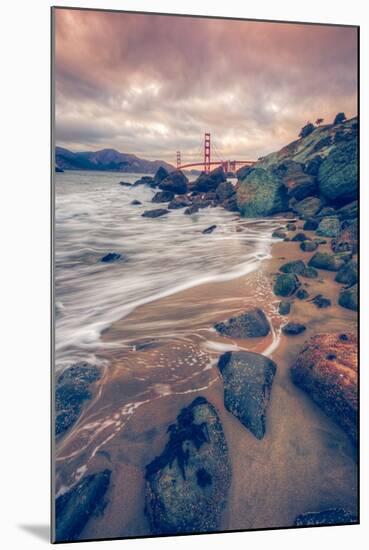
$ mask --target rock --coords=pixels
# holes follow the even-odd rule
[[[287,235],[284,231],[280,230],[276,230],[272,233],[272,237],[274,238],[285,239]]]
[[[301,299],[299,300],[304,300],[308,298],[309,297],[309,293],[304,289],[299,289],[296,293],[296,298]]]
[[[325,217],[331,217],[336,215],[336,211],[333,207],[327,206],[328,207],[323,207],[316,216],[316,218],[320,220]]]
[[[306,268],[305,263],[301,260],[297,260],[295,261],[291,261],[286,263],[281,266],[280,266],[279,270],[284,273],[288,273],[303,274]]]
[[[156,184],[158,185],[164,180],[168,177],[169,173],[164,167],[160,166],[155,174],[154,179]]]
[[[319,168],[318,179],[319,189],[323,196],[333,203],[344,205],[357,199],[358,187],[358,167],[357,152],[358,146],[356,137],[347,142],[343,142],[336,145],[322,162]]]
[[[357,311],[358,307],[358,285],[356,284],[349,288],[341,290],[339,295],[338,302],[342,307],[355,311]]]
[[[326,217],[322,218],[316,231],[316,235],[327,237],[337,237],[340,232],[340,220],[336,215],[331,217]]]
[[[350,286],[356,284],[358,281],[358,268],[356,260],[351,260],[342,266],[335,277],[335,281],[340,282],[338,283],[346,284]]]
[[[295,274],[291,273],[286,274],[278,274],[276,277],[273,289],[274,294],[278,296],[282,296],[284,297],[292,295],[296,291],[300,285],[298,278]]]
[[[299,232],[291,239],[294,242],[300,242],[307,241],[311,240],[305,233]]]
[[[337,271],[345,264],[346,260],[339,254],[331,254],[324,252],[316,252],[309,261],[307,265],[314,267],[318,269],[322,269],[330,271]]]
[[[293,210],[298,213],[301,218],[306,220],[306,219],[314,217],[318,213],[322,206],[322,202],[319,198],[315,197],[306,197],[306,198],[297,203],[293,206]]]
[[[358,202],[359,201],[355,200],[337,210],[336,213],[339,217],[342,220],[353,219],[358,218]]]
[[[288,231],[296,231],[297,227],[295,223],[287,223],[286,227]]]
[[[353,514],[341,508],[335,508],[317,512],[304,513],[296,517],[294,524],[296,526],[302,527],[303,526],[316,526],[331,525],[350,524],[357,523],[357,517]]]
[[[221,206],[225,209],[232,212],[238,212],[238,206],[236,193],[235,192],[232,196],[226,199],[221,202]]]
[[[161,535],[217,531],[220,527],[221,514],[225,505],[231,478],[231,469],[225,436],[215,407],[203,397],[197,397],[190,405],[182,409],[177,418],[177,422],[168,427],[169,439],[161,455],[157,457],[146,467],[145,512],[148,518],[152,534]]]
[[[215,225],[213,225],[208,227],[201,232],[204,234],[209,234],[213,232],[216,228],[217,226]]]
[[[321,308],[325,308],[331,306],[331,300],[327,298],[320,294],[319,294],[310,300],[316,307]]]
[[[198,212],[199,211],[199,207],[196,205],[191,205],[191,206],[185,209],[184,214],[189,215],[191,215]]]
[[[81,362],[73,365],[62,372],[58,377],[56,381],[55,396],[55,435],[59,436],[68,430],[75,422],[78,418],[81,412],[83,404],[92,397],[91,386],[100,379],[101,373],[99,368],[86,362]]]
[[[287,301],[281,301],[279,304],[278,310],[280,315],[287,315],[290,313],[291,307],[291,303]]]
[[[272,360],[260,354],[246,351],[239,352],[227,352],[220,357],[218,364],[219,369],[224,382],[224,404],[227,410],[240,420],[243,425],[252,432],[257,439],[261,439],[264,437],[266,428],[266,412],[270,398],[273,380],[276,372],[277,366]]]
[[[291,370],[292,381],[309,394],[312,400],[348,434],[351,439],[355,442],[357,438],[357,414],[358,410],[357,393],[357,340],[355,334],[345,333],[327,333],[313,336],[304,346]]]
[[[318,275],[318,271],[315,268],[307,266],[304,271],[301,275],[304,277],[309,278],[317,278],[319,274]]]
[[[282,332],[286,335],[296,335],[300,334],[306,330],[306,326],[302,324],[297,322],[290,322],[288,323],[282,327]]]
[[[305,252],[311,252],[315,251],[318,247],[318,243],[314,241],[302,241],[299,248]]]
[[[331,246],[333,251],[338,252],[349,251],[353,253],[353,254],[357,252],[358,246],[358,224],[356,218],[355,220],[342,222],[341,229],[340,233],[336,239],[332,239]]]
[[[134,199],[136,200],[131,201],[131,203],[129,204],[134,205],[141,205],[142,203],[138,200]]]
[[[287,191],[281,179],[270,171],[259,168],[254,168],[241,182],[237,191],[237,200],[240,213],[245,217],[263,217],[288,210],[288,202]]]
[[[235,194],[235,189],[231,183],[227,181],[224,181],[219,184],[216,189],[216,194],[217,198],[221,201],[223,201],[229,198]]]
[[[297,200],[301,200],[309,196],[314,195],[317,191],[317,183],[315,177],[312,175],[304,172],[304,168],[302,164],[291,160],[288,160],[274,168],[274,172],[281,177],[283,182],[287,189],[288,198],[296,198]]]
[[[148,185],[152,185],[155,184],[155,181],[153,177],[149,176],[143,176],[133,184],[133,186],[144,185],[144,184]]]
[[[162,203],[171,201],[175,196],[173,192],[171,191],[159,191],[152,197],[151,202],[156,203]]]
[[[118,183],[122,186],[131,187],[132,185],[131,183],[123,181],[121,181]]]
[[[164,179],[160,182],[159,187],[161,190],[174,192],[172,193],[176,194],[184,194],[187,192],[188,184],[188,180],[186,176],[179,170],[177,170],[172,172]]]
[[[111,263],[118,260],[122,258],[121,254],[113,252],[110,252],[103,256],[100,261],[106,263]]]
[[[215,324],[214,327],[218,332],[224,335],[236,338],[265,337],[270,331],[270,325],[268,320],[263,311],[258,308],[253,308],[239,316],[230,318],[228,321]]]
[[[303,230],[316,230],[319,224],[318,221],[313,218],[308,218],[305,222],[303,226]]]
[[[143,211],[145,212],[142,215],[143,217],[154,218],[162,216],[169,213],[169,210],[161,208],[158,209],[150,210]]]
[[[178,209],[188,207],[192,205],[191,200],[185,195],[178,195],[169,203],[168,208],[169,209]]]
[[[63,173],[64,171],[62,168],[56,165],[55,166],[55,172],[58,173]]]
[[[219,167],[207,174],[203,172],[192,184],[192,188],[194,191],[201,192],[215,191],[219,184],[226,181],[226,177],[224,171],[222,167]]]
[[[326,239],[318,238],[314,238],[313,241],[314,242],[319,246],[320,245],[327,244],[327,240]]]
[[[102,512],[105,506],[104,498],[110,483],[111,471],[107,469],[103,471],[85,476],[81,480],[65,493],[57,498],[55,504],[55,534],[56,542],[76,541],[92,515]]]
[[[309,160],[305,167],[305,172],[310,175],[317,176],[319,169],[321,163],[323,159],[320,155],[318,155]]]

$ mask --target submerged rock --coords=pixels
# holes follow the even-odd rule
[[[185,209],[184,214],[189,215],[191,215],[198,212],[199,211],[199,207],[196,205],[191,205],[191,206]]]
[[[271,393],[272,385],[277,366],[272,360],[260,354],[246,351],[239,352],[227,352],[220,357],[218,364],[224,383],[224,404],[227,410],[233,414],[245,427],[251,431],[256,438],[261,439],[264,437],[266,428],[266,413]]]
[[[111,252],[102,257],[100,261],[106,263],[110,263],[118,260],[122,258],[121,254],[113,252]]]
[[[188,207],[192,204],[190,199],[185,195],[179,195],[172,199],[168,206],[168,209],[178,209]]]
[[[84,477],[68,491],[57,498],[55,505],[55,534],[56,542],[62,542],[75,541],[83,530],[92,515],[102,512],[105,506],[104,498],[110,483],[111,471],[107,469],[101,472],[88,475]]]
[[[282,332],[286,335],[296,335],[300,334],[306,330],[306,328],[303,324],[295,322],[290,322],[286,324],[286,325],[282,327]]]
[[[151,202],[156,203],[162,203],[171,201],[174,197],[175,196],[173,192],[171,191],[159,191],[152,197]]]
[[[218,226],[214,225],[211,225],[213,226],[210,226],[202,231],[203,234],[209,234],[213,232],[216,228]]]
[[[336,276],[334,280],[340,283],[345,284],[350,286],[356,284],[358,281],[358,268],[356,260],[351,260],[341,267]]]
[[[357,311],[358,307],[358,285],[356,284],[347,289],[341,290],[338,300],[339,305],[345,308],[350,310]]]
[[[357,516],[341,508],[335,508],[317,512],[304,513],[296,517],[294,524],[296,526],[314,526],[333,525],[348,524],[357,523]]]
[[[131,187],[132,185],[132,183],[123,181],[121,181],[118,183],[122,186]]]
[[[236,338],[265,337],[270,331],[270,325],[268,320],[263,311],[258,308],[253,308],[239,316],[230,318],[228,321],[215,324],[214,327],[218,332],[224,335]]]
[[[295,261],[291,261],[284,264],[279,268],[281,272],[286,273],[288,273],[303,274],[306,268],[305,263],[301,260],[297,260]]]
[[[306,342],[291,370],[292,381],[309,394],[312,400],[348,434],[354,442],[357,438],[357,413],[358,409],[357,390],[357,340],[355,335],[350,333],[329,333],[315,335]]]
[[[134,205],[140,205],[142,204],[139,200],[135,199],[129,204]]]
[[[101,375],[101,371],[97,366],[84,362],[80,362],[66,369],[60,374],[56,380],[55,395],[55,435],[58,437],[68,430],[77,420],[81,412],[83,404],[92,397],[90,386],[100,379]]]
[[[287,273],[285,274],[278,274],[276,277],[275,282],[273,287],[273,291],[275,295],[284,297],[292,295],[299,288],[300,284],[297,276],[293,273]]]
[[[146,217],[153,218],[159,217],[169,213],[169,210],[165,209],[155,209],[151,210],[147,210],[143,212],[142,217]]]
[[[168,427],[169,439],[161,455],[155,458],[146,468],[145,511],[153,534],[176,534],[215,531],[220,527],[221,514],[225,505],[231,478],[231,469],[225,436],[215,407],[203,397],[198,397],[189,406],[182,409],[175,423]]]

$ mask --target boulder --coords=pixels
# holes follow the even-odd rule
[[[323,159],[320,155],[318,155],[309,160],[305,167],[305,172],[310,175],[317,176],[319,169],[321,163]]]
[[[358,268],[356,260],[351,260],[342,266],[335,277],[335,281],[340,283],[345,284],[350,286],[356,284],[358,281]]]
[[[263,217],[288,210],[288,202],[287,191],[280,177],[267,170],[260,168],[254,168],[241,182],[237,191],[237,201],[240,212],[244,217]]]
[[[308,526],[318,526],[331,525],[350,524],[357,523],[357,516],[341,508],[335,508],[317,512],[304,513],[296,517],[294,525],[299,527]]]
[[[303,274],[306,268],[305,263],[301,260],[297,260],[295,261],[291,261],[286,263],[281,266],[280,266],[279,270],[284,273],[288,273]]]
[[[192,186],[192,190],[198,192],[204,192],[215,191],[220,183],[226,182],[226,177],[224,171],[222,167],[219,167],[207,174],[205,172],[201,173],[199,177],[193,182]]]
[[[114,252],[110,252],[108,253],[102,257],[100,261],[104,263],[111,263],[121,259],[122,258],[121,254]]]
[[[190,199],[185,195],[178,195],[169,203],[168,208],[169,209],[178,209],[188,207],[192,204]]]
[[[103,512],[105,505],[104,498],[109,486],[111,474],[110,470],[107,469],[103,471],[85,476],[69,490],[58,497],[55,503],[55,536],[56,542],[73,542],[77,539],[92,515]]]
[[[144,211],[142,215],[143,217],[154,218],[162,216],[169,213],[169,210],[161,208],[157,209],[149,210]]]
[[[301,275],[304,277],[314,279],[312,278],[317,278],[319,274],[318,275],[318,271],[314,268],[309,266],[307,266],[304,271]]]
[[[358,285],[356,284],[349,288],[341,290],[339,295],[338,302],[342,307],[355,311],[357,311],[358,307]]]
[[[55,435],[58,437],[65,433],[77,420],[81,412],[84,403],[92,397],[91,387],[101,378],[101,370],[96,366],[86,362],[79,362],[64,370],[56,379],[55,396]]]
[[[314,176],[305,172],[302,164],[291,160],[287,160],[280,164],[272,170],[281,177],[283,182],[287,189],[288,198],[296,198],[298,201],[315,194],[318,189],[316,180]]]
[[[357,154],[358,146],[356,136],[355,138],[340,143],[336,145],[322,162],[319,168],[318,177],[319,190],[326,199],[335,204],[346,204],[357,199],[358,187],[358,163]]]
[[[351,221],[347,220],[343,222],[342,221],[341,230],[337,238],[331,240],[331,244],[332,250],[336,252],[350,251],[354,254],[358,249],[358,226],[357,219]]]
[[[266,429],[266,412],[270,398],[273,381],[277,367],[273,361],[263,355],[246,351],[239,352],[227,352],[220,357],[218,365],[224,384],[224,404],[227,410],[240,420],[243,425],[252,432],[257,439],[263,439]]]
[[[159,185],[162,181],[168,177],[169,173],[164,167],[160,166],[155,174],[154,179],[156,184]]]
[[[151,202],[156,203],[162,203],[171,201],[175,196],[173,192],[171,191],[159,191],[152,197]]]
[[[316,235],[327,237],[337,237],[340,232],[340,227],[341,223],[339,218],[336,215],[331,217],[324,217],[322,218],[316,231]]]
[[[316,219],[312,218],[308,218],[305,222],[303,226],[303,230],[316,230],[319,224],[319,223]]]
[[[341,220],[353,219],[358,218],[358,201],[356,200],[336,210],[336,214],[338,215]]]
[[[304,289],[301,289],[300,287],[296,293],[296,298],[298,298],[300,300],[304,300],[308,298],[309,297],[309,293]]]
[[[279,303],[278,311],[280,315],[287,315],[290,313],[291,307],[291,303],[287,301],[284,300]]]
[[[300,284],[298,278],[295,274],[291,273],[285,274],[278,274],[276,277],[273,288],[274,295],[285,297],[292,295],[299,288]]]
[[[286,335],[296,335],[300,334],[306,330],[306,326],[302,324],[297,322],[290,322],[288,323],[282,327],[282,332]]]
[[[316,252],[310,259],[308,263],[309,266],[330,271],[338,271],[346,263],[347,259],[340,254],[331,254],[324,252]]]
[[[258,308],[253,308],[239,316],[230,318],[228,321],[215,324],[214,327],[220,334],[231,337],[236,338],[265,337],[270,331],[270,325],[268,320],[263,311]]]
[[[293,382],[307,393],[315,403],[345,431],[355,443],[357,436],[358,389],[357,380],[357,339],[354,334],[346,333],[327,333],[315,335],[307,341],[291,369],[291,374]]]
[[[306,220],[313,217],[318,213],[322,206],[322,201],[317,197],[307,197],[299,202],[298,202],[293,205],[293,210],[302,218]]]
[[[209,234],[213,232],[216,228],[218,226],[214,225],[212,225],[208,227],[201,232],[204,234]]]
[[[231,478],[231,469],[225,436],[215,407],[203,397],[197,397],[190,405],[182,409],[175,423],[168,427],[169,439],[162,453],[147,465],[145,475],[146,484],[145,491],[145,513],[148,518],[152,534],[159,535],[219,531],[222,511],[225,505]]]
[[[300,249],[305,252],[311,252],[315,251],[318,247],[318,243],[314,241],[302,241],[300,245]]]
[[[176,194],[186,194],[188,187],[188,180],[181,170],[177,170],[172,172],[164,179],[160,182],[159,187],[161,190],[174,192],[172,193]]]
[[[235,194],[235,189],[231,183],[227,181],[224,181],[219,184],[216,189],[216,195],[219,200],[219,201],[223,201],[229,198]]]

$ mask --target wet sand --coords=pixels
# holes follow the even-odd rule
[[[278,242],[273,245],[272,258],[261,263],[259,270],[232,281],[201,285],[140,307],[124,319],[113,324],[103,335],[100,357],[109,364],[94,399],[89,403],[76,425],[57,447],[57,490],[74,482],[86,472],[98,471],[107,467],[113,470],[112,481],[107,494],[108,503],[102,516],[91,519],[81,535],[81,539],[148,535],[150,531],[144,512],[144,467],[156,456],[160,454],[167,440],[166,429],[175,419],[181,408],[187,405],[198,395],[204,395],[218,410],[228,444],[233,473],[231,486],[221,528],[227,530],[291,526],[298,514],[341,506],[356,513],[356,457],[351,443],[342,430],[332,421],[301,391],[292,384],[288,371],[305,339],[319,332],[342,331],[356,331],[357,314],[337,305],[339,284],[334,281],[335,273],[319,271],[319,279],[299,278],[312,297],[320,293],[332,300],[332,307],[319,310],[314,304],[294,299],[290,315],[281,317],[277,309],[280,299],[272,293],[273,275],[282,263],[300,258],[307,262],[312,255],[301,251],[297,242]],[[216,362],[224,350],[242,348],[267,354],[278,364],[267,416],[267,430],[264,439],[259,441],[236,419],[224,409],[223,388]],[[269,318],[274,332],[263,339],[236,340],[220,336],[211,328],[214,323],[240,313],[250,305],[261,307]],[[308,327],[302,335],[290,337],[281,335],[281,326],[291,320],[302,322]],[[328,244],[318,247],[322,251],[329,248]]]

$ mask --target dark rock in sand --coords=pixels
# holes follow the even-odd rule
[[[184,214],[189,215],[191,215],[198,212],[199,211],[199,207],[196,205],[191,205],[191,206],[185,209]]]
[[[265,337],[270,331],[270,325],[267,318],[262,310],[258,308],[253,308],[239,316],[230,318],[228,321],[215,324],[214,327],[218,332],[224,335],[236,338]]]
[[[341,267],[336,276],[335,279],[337,282],[351,286],[358,282],[358,268],[356,260],[351,260]]]
[[[178,195],[169,203],[168,208],[169,209],[178,209],[188,207],[192,204],[190,199],[185,195]]]
[[[106,263],[111,263],[118,260],[122,258],[121,254],[113,252],[111,252],[102,257],[100,261]]]
[[[331,300],[327,298],[320,294],[319,294],[310,300],[317,308],[325,308],[331,306]]]
[[[357,138],[355,137],[349,141],[337,144],[323,161],[319,168],[318,176],[319,190],[328,200],[337,204],[345,204],[357,199],[358,187],[358,162],[357,155],[358,147]]]
[[[309,297],[309,293],[304,289],[299,289],[296,293],[296,298],[298,298],[300,300],[304,300],[308,298]]]
[[[314,267],[318,269],[322,269],[330,271],[337,271],[346,263],[347,259],[343,256],[339,254],[331,254],[324,252],[316,252],[309,261],[307,265]]]
[[[303,526],[318,526],[331,525],[350,524],[357,523],[357,517],[353,514],[341,508],[335,508],[317,512],[304,513],[296,517],[294,524],[296,526],[302,527]]]
[[[156,184],[159,185],[162,181],[168,177],[169,173],[164,167],[160,166],[155,174],[154,179]]]
[[[336,215],[331,217],[323,217],[319,224],[319,225],[316,231],[316,235],[327,237],[337,237],[340,232],[340,227],[341,223],[339,218]]]
[[[357,438],[358,387],[357,382],[357,339],[355,335],[350,333],[328,333],[315,335],[305,343],[303,348],[291,370],[292,381],[309,394],[312,400],[348,434],[351,439],[355,442]]]
[[[286,263],[281,266],[280,266],[279,270],[283,273],[288,273],[303,274],[306,268],[305,263],[301,260],[297,260],[295,261],[291,261]]]
[[[154,459],[146,468],[145,512],[148,518],[152,533],[158,535],[217,531],[220,527],[221,515],[225,505],[231,478],[231,469],[225,437],[216,409],[203,397],[198,397],[188,406],[182,409],[175,424],[168,427],[169,439],[162,454]]]
[[[306,233],[300,232],[295,235],[294,236],[291,240],[294,242],[300,242],[312,240],[305,234]]]
[[[291,273],[284,274],[278,274],[276,277],[273,289],[274,295],[286,297],[292,295],[299,288],[300,284],[298,278],[295,274]]]
[[[103,471],[88,475],[84,477],[68,491],[57,498],[55,504],[55,534],[56,542],[62,542],[75,541],[83,530],[91,516],[103,512],[105,505],[104,498],[110,483],[111,471],[107,469]]]
[[[277,229],[272,233],[272,237],[274,238],[285,239],[287,235],[283,230]]]
[[[211,225],[213,226],[210,226],[202,231],[203,234],[209,234],[213,232],[216,228],[218,226],[214,225]]]
[[[314,268],[309,266],[307,266],[304,271],[301,275],[304,277],[309,278],[317,278],[319,274],[318,275],[318,271]]]
[[[134,199],[136,200],[131,201],[131,203],[129,204],[134,205],[141,205],[142,203],[138,200]]]
[[[216,189],[216,195],[219,200],[220,201],[224,201],[224,200],[229,198],[235,194],[235,189],[231,183],[227,181],[224,181],[219,184]]]
[[[270,171],[260,168],[255,168],[241,181],[237,191],[237,200],[240,213],[245,217],[263,217],[288,210],[288,202],[287,191],[281,178]]]
[[[160,209],[148,210],[144,211],[144,212],[142,215],[143,217],[154,218],[162,216],[169,213],[169,210],[165,209],[162,209],[158,208]]]
[[[173,192],[171,191],[159,191],[152,197],[151,202],[156,203],[162,203],[171,201],[175,196]]]
[[[282,327],[282,332],[286,335],[296,335],[300,334],[306,330],[306,328],[303,324],[295,322],[290,322],[286,324],[286,325]]]
[[[90,386],[101,378],[101,372],[99,368],[86,362],[80,362],[64,370],[58,377],[56,381],[55,396],[55,435],[59,436],[68,430],[75,422],[78,418],[81,412],[83,404],[92,397]]]
[[[306,219],[313,217],[318,213],[322,206],[322,201],[317,197],[307,197],[301,201],[297,203],[293,206],[293,210],[299,214],[301,218]]]
[[[318,247],[318,243],[314,241],[302,241],[300,245],[300,249],[305,252],[311,252],[315,251]]]
[[[179,170],[177,170],[172,172],[164,179],[159,183],[159,188],[165,191],[170,191],[176,194],[186,194],[188,187],[188,180],[186,176]]]
[[[308,218],[305,222],[303,226],[303,230],[311,230],[315,231],[319,224],[319,223],[316,219],[312,218]]]
[[[356,284],[349,288],[341,290],[338,300],[339,305],[345,308],[350,310],[357,311],[358,307],[358,285]]]
[[[280,315],[287,315],[290,313],[291,307],[291,303],[287,301],[281,301],[279,304],[278,310]]]
[[[266,428],[266,413],[270,397],[273,381],[276,371],[277,366],[272,360],[260,354],[246,351],[239,352],[227,352],[220,357],[218,364],[224,383],[224,404],[227,410],[240,420],[243,425],[252,432],[256,438],[261,439],[264,437]]]

